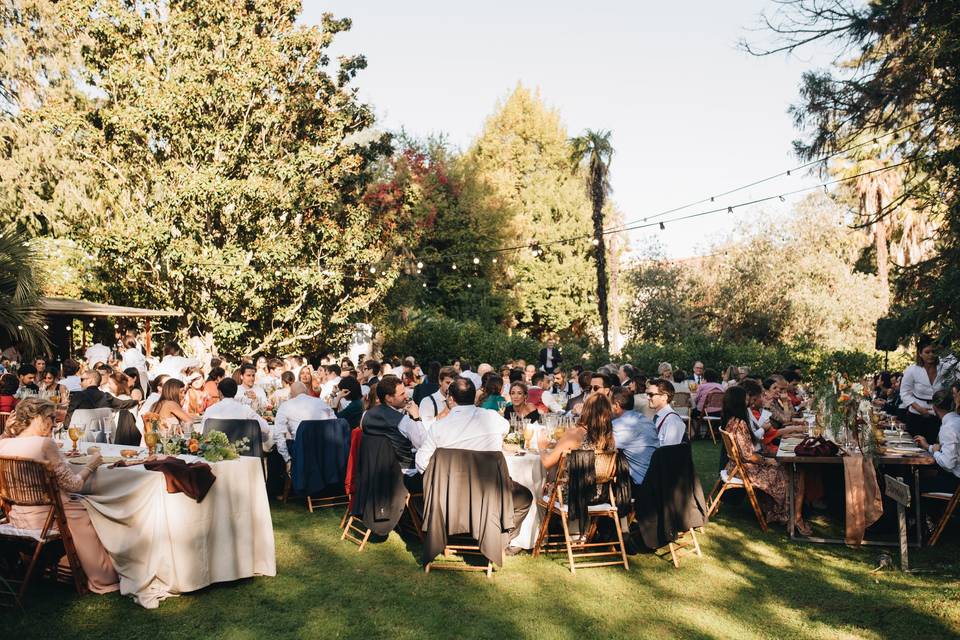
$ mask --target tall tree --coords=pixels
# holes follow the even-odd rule
[[[844,149],[850,141],[903,130],[894,140],[893,151],[898,159],[906,161],[902,192],[865,223],[891,216],[901,203],[909,201],[928,221],[917,227],[932,229],[933,253],[916,264],[893,270],[895,295],[892,313],[900,319],[903,336],[923,330],[937,330],[945,340],[960,337],[960,273],[954,266],[960,262],[960,172],[956,172],[960,150],[960,28],[956,0],[893,0],[864,3],[851,0],[781,0],[778,14],[764,19],[779,41],[774,46],[750,49],[757,53],[793,52],[811,42],[835,43],[846,55],[830,69],[805,73],[801,88],[802,102],[793,108],[797,123],[810,135],[797,148],[806,159]]]
[[[0,335],[19,347],[25,356],[31,353],[38,353],[47,345],[43,328],[43,317],[38,310],[38,301],[40,286],[35,276],[39,273],[37,254],[34,248],[27,240],[26,236],[13,229],[9,228],[0,234]]]
[[[5,38],[47,57],[50,69],[71,68],[55,75],[57,84],[18,101],[0,122],[6,153],[0,155],[0,176],[15,178],[0,188],[0,218],[37,232],[75,239],[90,257],[84,294],[120,303],[184,309],[182,329],[210,335],[226,353],[295,352],[336,345],[347,339],[355,322],[369,318],[400,270],[402,240],[411,226],[401,210],[373,216],[365,198],[377,159],[389,150],[389,137],[373,132],[373,110],[358,101],[351,81],[365,65],[363,56],[344,56],[332,64],[328,50],[336,36],[350,28],[350,21],[325,15],[320,26],[298,25],[299,0],[204,2],[164,0],[131,3],[123,0],[17,1],[18,6],[41,7],[36,25],[27,10],[1,24]],[[7,95],[20,83],[12,72],[0,81]],[[22,68],[7,59],[0,70]]]
[[[587,189],[592,206],[592,215],[593,239],[597,278],[597,303],[601,323],[603,344],[605,351],[610,351],[606,250],[604,231],[604,206],[611,189],[609,181],[609,170],[614,150],[610,142],[611,133],[607,131],[598,131],[588,130],[582,135],[571,139],[571,161],[575,169],[584,171]]]
[[[590,260],[592,245],[587,240],[567,241],[570,237],[590,235],[590,206],[579,180],[571,172],[569,166],[570,148],[566,131],[557,112],[546,107],[538,94],[519,84],[487,121],[482,133],[469,150],[467,157],[478,181],[488,188],[493,208],[507,210],[508,218],[503,227],[505,245],[522,248],[497,258],[507,262],[503,286],[511,288],[518,310],[514,325],[539,336],[553,332],[568,332],[583,336],[596,326],[596,315],[589,309],[595,286],[595,273]]]

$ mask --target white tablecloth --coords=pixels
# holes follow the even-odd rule
[[[522,524],[520,532],[510,545],[526,549],[532,549],[535,545],[540,526],[541,518],[536,502],[537,497],[541,494],[546,476],[538,453],[528,453],[522,456],[517,456],[505,450],[504,454],[510,475],[512,479],[530,490],[533,496],[533,501],[530,509]]]
[[[232,581],[248,577],[276,575],[274,536],[269,506],[260,461],[250,456],[211,464],[216,480],[201,504],[181,493],[167,494],[164,475],[139,466],[111,469],[102,465],[88,481],[83,498],[95,529],[113,560],[120,579],[120,590],[146,608],[155,608],[163,598],[200,589],[216,582]],[[122,446],[100,444],[102,455],[115,455]]]

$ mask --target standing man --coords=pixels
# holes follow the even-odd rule
[[[553,373],[555,369],[559,366],[563,359],[552,338],[546,341],[546,346],[540,350],[538,358],[540,370],[549,373]]]
[[[683,420],[670,404],[674,395],[673,385],[670,381],[662,378],[656,378],[647,382],[647,392],[650,408],[655,411],[654,420],[658,435],[659,443],[661,447],[679,444],[686,439],[686,426]]]
[[[443,418],[449,413],[448,398],[448,389],[457,377],[455,369],[451,366],[440,368],[437,374],[439,381],[439,389],[423,398],[419,405],[419,414],[425,428],[429,429],[439,420]]]

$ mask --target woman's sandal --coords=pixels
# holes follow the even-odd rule
[[[795,522],[795,527],[797,531],[804,536],[809,537],[814,533],[810,524],[800,519]]]

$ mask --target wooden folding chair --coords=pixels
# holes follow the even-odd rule
[[[708,393],[705,399],[703,414],[700,418],[700,421],[705,424],[713,442],[716,446],[717,441],[714,424],[715,422],[719,430],[722,418],[718,414],[722,411],[724,392],[719,390],[715,390]]]
[[[361,516],[349,514],[349,507],[341,525],[342,531],[341,540],[348,540],[359,546],[358,552],[362,552],[371,535],[371,531],[364,524]],[[422,542],[422,522],[414,507],[411,504],[411,500],[416,496],[408,494],[405,503],[404,510],[411,520],[413,528]]]
[[[581,533],[586,526],[586,534],[581,540],[572,541],[569,530],[569,508],[564,500],[561,479],[567,475],[568,453],[564,453],[558,463],[557,480],[554,484],[549,495],[538,497],[537,506],[545,510],[544,516],[533,553],[534,558],[544,553],[566,551],[570,571],[574,575],[577,568],[585,568],[622,565],[628,571],[629,567],[618,511],[613,492],[613,486],[616,481],[615,474],[605,477],[597,476],[595,483],[607,485],[608,503],[587,506],[586,522],[581,522]],[[597,530],[596,518],[609,517],[614,521],[617,537],[617,542],[591,542]],[[563,534],[549,534],[549,527],[554,515],[559,516],[562,527]],[[620,556],[618,560],[590,560],[577,564],[577,558],[598,558]],[[597,457],[619,455],[615,452],[610,453],[596,453]],[[615,469],[616,465],[611,462],[607,469]]]
[[[494,564],[488,560],[485,565],[473,565],[466,563],[466,557],[483,556],[478,543],[474,540],[465,536],[451,536],[450,540],[444,549],[443,557],[448,559],[459,556],[464,559],[464,563],[442,562],[431,561],[424,566],[425,573],[429,573],[433,569],[439,570],[482,571],[486,573],[487,578],[491,578],[494,570]]]
[[[744,470],[738,449],[734,444],[729,433],[721,428],[720,433],[729,458],[734,463],[735,467],[732,473],[728,474],[726,470],[721,470],[720,475],[711,492],[710,505],[708,511],[708,518],[713,516],[718,509],[722,495],[728,490],[741,489],[745,490],[763,532],[767,532],[768,527],[749,479]]]
[[[23,555],[24,559],[29,558],[23,578],[6,580],[7,587],[2,595],[11,596],[15,605],[22,608],[26,591],[46,547],[55,543],[62,543],[69,567],[69,572],[56,567],[53,573],[56,578],[70,580],[79,594],[86,593],[86,578],[81,566],[68,526],[55,473],[49,465],[30,459],[11,457],[0,457],[0,500],[4,513],[9,513],[12,507],[49,506],[50,510],[42,528],[37,530],[19,529],[8,522],[0,523],[0,540],[29,548],[31,552]],[[20,585],[18,590],[11,589],[9,584]]]
[[[675,568],[679,568],[681,558],[691,554],[701,557],[702,555],[695,531],[692,528],[687,531],[680,534],[676,541],[668,543],[669,552]]]
[[[928,546],[932,546],[936,545],[955,509],[960,501],[960,487],[958,487],[953,494],[945,492],[926,492],[921,494],[921,498],[933,499],[947,502],[945,510],[938,524],[928,542]]]
[[[5,429],[6,423],[8,419],[12,412],[0,412],[0,432]]]
[[[687,428],[687,436],[691,441],[693,438],[692,403],[692,398],[690,392],[677,392],[674,396],[671,405],[675,412],[686,422]]]

